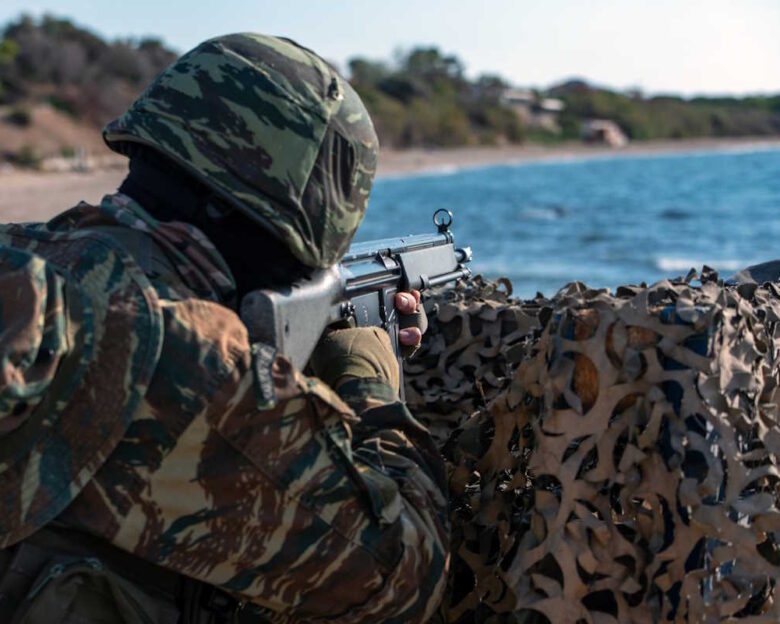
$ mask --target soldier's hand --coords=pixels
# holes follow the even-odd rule
[[[400,383],[400,374],[397,360],[391,346],[389,336],[384,330],[372,327],[340,329],[328,332],[321,338],[310,359],[309,364],[314,374],[334,389],[348,379],[361,378],[379,379],[398,392]],[[427,326],[427,318],[420,302],[420,293],[416,290],[396,294],[394,302],[399,315],[400,326],[399,340],[403,357],[409,357],[417,350]]]
[[[399,341],[402,346],[402,356],[407,358],[412,356],[418,348],[422,340],[422,336],[427,329],[427,317],[420,301],[420,293],[417,289],[406,292],[400,292],[395,295],[395,306],[400,315],[400,322]]]
[[[390,386],[397,394],[399,390],[400,378],[398,362],[392,349],[388,334],[382,329],[374,327],[338,329],[326,333],[319,341],[308,363],[313,373],[332,388],[336,389],[341,383],[350,379],[377,379]]]

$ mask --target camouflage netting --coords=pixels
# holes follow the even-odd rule
[[[427,302],[434,311],[423,349],[407,366],[407,393],[411,410],[432,427],[446,459],[450,478],[453,531],[450,598],[443,617],[448,622],[527,622],[778,621],[780,612],[775,595],[775,580],[780,572],[780,502],[778,494],[778,350],[780,346],[780,291],[774,285],[727,287],[706,267],[698,286],[690,284],[695,275],[646,288],[622,287],[613,295],[572,283],[552,298],[521,302],[510,298],[510,286],[476,280],[453,291],[435,292]]]

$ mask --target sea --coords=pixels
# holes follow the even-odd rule
[[[625,155],[564,158],[553,161],[460,169],[452,168],[420,174],[381,178],[375,183],[367,214],[356,241],[436,231],[431,216],[441,207],[454,213],[453,230],[457,246],[470,246],[473,252],[472,271],[490,278],[509,277],[517,297],[529,298],[540,292],[549,297],[569,282],[578,281],[597,288],[656,281],[685,274],[691,269],[709,265],[725,277],[748,265],[780,258],[780,148],[742,146],[734,149],[646,155]]]

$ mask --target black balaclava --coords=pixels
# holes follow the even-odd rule
[[[295,259],[285,245],[261,227],[253,223],[164,156],[142,146],[133,146],[130,154],[130,171],[118,190],[134,199],[155,218],[161,221],[182,221],[193,225],[201,230],[217,248],[227,263],[236,280],[239,299],[252,289],[287,284],[312,272]]]

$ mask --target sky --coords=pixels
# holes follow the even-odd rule
[[[210,36],[241,30],[289,36],[345,69],[347,59],[357,55],[376,60],[391,60],[396,52],[418,45],[437,45],[443,52],[456,54],[465,64],[468,76],[496,72],[517,86],[545,87],[570,77],[583,77],[594,83],[619,89],[638,88],[649,94],[739,94],[780,92],[780,0],[273,0],[131,0],[0,0],[0,25],[22,13],[63,15],[109,38],[155,35],[182,53]]]

